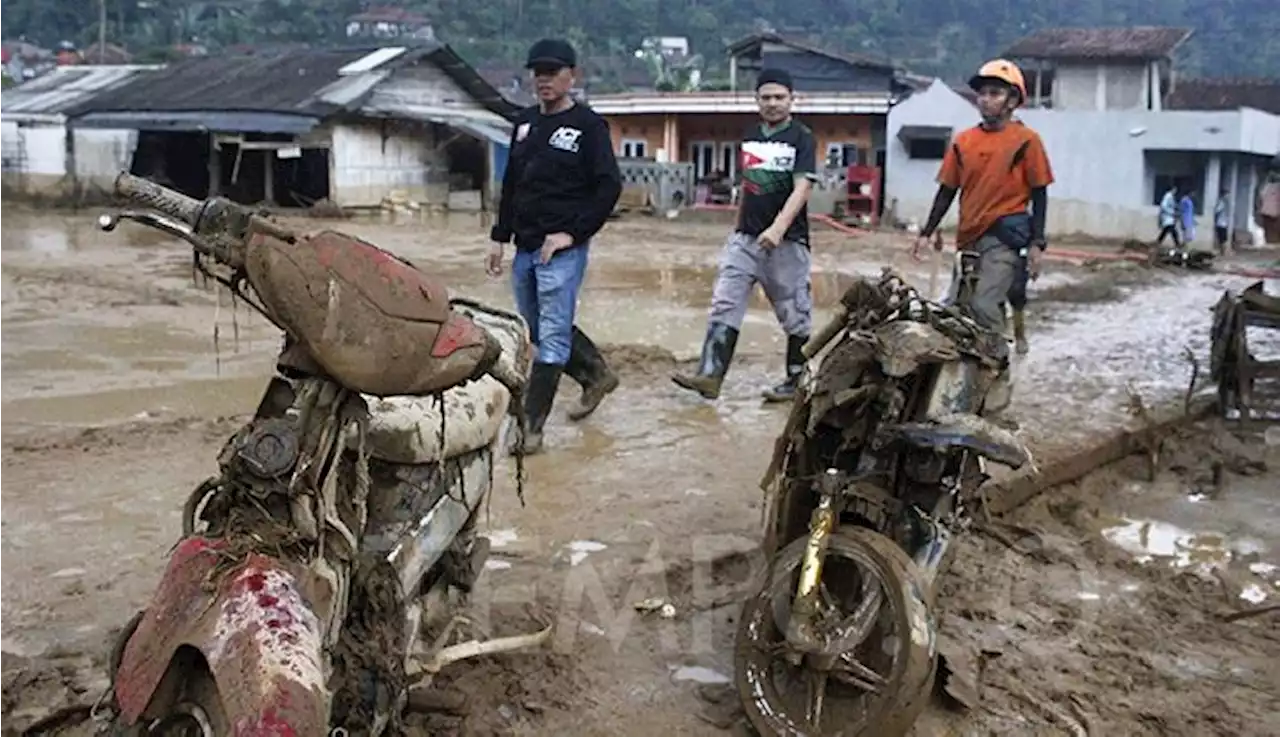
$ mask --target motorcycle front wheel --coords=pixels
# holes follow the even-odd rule
[[[159,710],[160,715],[131,726],[118,725],[110,734],[114,737],[223,737],[231,732],[213,676],[199,658],[180,652],[166,676],[167,686],[172,689],[169,703]]]
[[[820,585],[822,611],[816,621],[823,630],[852,620],[859,609],[870,612],[874,622],[865,637],[856,642],[846,640],[836,654],[799,656],[786,641],[785,632],[807,538],[800,537],[781,549],[771,562],[770,576],[744,606],[735,641],[735,681],[745,712],[753,727],[764,737],[901,737],[908,732],[930,699],[936,667],[936,630],[925,596],[927,587],[914,563],[894,541],[865,528],[843,527],[831,533]]]

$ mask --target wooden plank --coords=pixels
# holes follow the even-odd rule
[[[1135,430],[1118,430],[1107,435],[1099,442],[1069,454],[1044,462],[1036,475],[1025,474],[995,483],[986,490],[989,511],[997,515],[1005,514],[1027,503],[1043,492],[1080,479],[1094,470],[1116,462],[1138,452],[1142,452],[1176,429],[1190,425],[1210,415],[1215,407],[1214,402],[1205,400],[1194,404],[1189,412],[1178,411],[1143,428]]]

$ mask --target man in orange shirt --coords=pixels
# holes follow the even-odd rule
[[[1018,275],[1020,259],[1025,257],[1030,278],[1037,278],[1045,245],[1046,189],[1054,180],[1042,141],[1037,133],[1012,117],[1014,112],[1026,97],[1025,79],[1016,65],[1003,59],[985,63],[970,80],[983,122],[956,135],[946,153],[937,179],[939,186],[929,217],[913,248],[914,257],[937,230],[958,192],[960,203],[957,249],[978,254],[977,278],[968,305],[976,321],[991,330],[1004,332],[1004,303]],[[956,300],[960,284],[959,268],[954,272],[948,302]]]

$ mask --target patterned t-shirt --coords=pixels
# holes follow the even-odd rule
[[[742,199],[739,230],[750,236],[758,236],[770,226],[794,190],[796,176],[805,176],[814,180],[816,169],[816,146],[814,137],[809,128],[797,121],[792,120],[773,129],[762,123],[749,130],[742,141],[739,168],[742,174]],[[786,232],[785,239],[807,245],[809,240],[809,227],[806,205],[798,214]]]

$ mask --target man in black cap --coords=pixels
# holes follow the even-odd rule
[[[711,400],[717,398],[732,358],[752,288],[759,282],[787,336],[785,380],[763,393],[766,401],[781,402],[793,399],[805,361],[802,349],[811,331],[810,255],[807,203],[816,175],[816,144],[811,130],[791,117],[794,84],[785,70],[765,69],[758,76],[756,93],[761,122],[747,132],[741,144],[742,193],[736,227],[724,247],[713,292],[710,315],[697,374],[675,374],[672,381]]]
[[[572,46],[564,40],[545,39],[532,45],[525,66],[533,72],[539,104],[518,114],[510,145],[510,156],[503,182],[498,221],[490,233],[493,244],[487,260],[487,271],[494,276],[502,274],[503,246],[514,238],[516,250],[512,266],[512,285],[518,309],[528,323],[537,351],[525,400],[526,432],[523,446],[514,450],[527,454],[541,451],[543,426],[550,412],[561,374],[569,375],[583,387],[579,404],[568,412],[571,419],[585,419],[619,383],[593,342],[574,323],[578,295],[586,269],[590,239],[602,228],[621,194],[621,178],[606,120],[570,96],[577,56]]]

